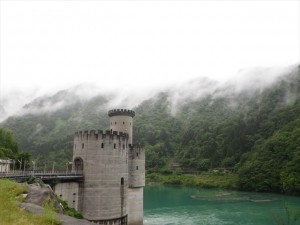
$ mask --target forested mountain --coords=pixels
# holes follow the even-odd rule
[[[204,171],[217,168],[229,168],[239,173],[239,181],[241,189],[246,190],[283,192],[296,194],[300,194],[300,67],[298,66],[278,77],[266,86],[259,82],[246,88],[238,88],[233,84],[222,85],[206,80],[200,80],[158,93],[154,96],[142,102],[132,110],[137,111],[134,120],[134,140],[145,145],[146,153],[146,166],[148,171],[166,171],[170,169],[170,164],[174,162],[180,163],[182,167]],[[56,160],[61,168],[71,159],[73,134],[76,130],[108,129],[108,119],[107,112],[109,108],[110,98],[102,95],[83,100],[69,91],[61,91],[55,95],[38,99],[25,106],[23,115],[10,117],[0,125],[15,132],[20,148],[32,152],[39,162]]]

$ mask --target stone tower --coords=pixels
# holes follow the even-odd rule
[[[145,153],[142,146],[132,144],[132,135],[133,119],[135,112],[131,110],[121,109],[115,109],[108,112],[110,119],[110,130],[104,132],[100,130],[84,131],[76,132],[74,137],[73,158],[73,171],[83,171],[84,181],[80,188],[78,196],[78,210],[82,212],[85,218],[98,224],[139,225],[143,225],[143,188],[145,184],[144,178],[145,174]]]

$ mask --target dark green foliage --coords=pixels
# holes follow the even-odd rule
[[[241,188],[246,190],[267,191],[280,191],[295,194],[300,193],[300,166],[299,161],[300,157],[300,120],[297,120],[289,124],[279,131],[273,134],[270,138],[263,142],[256,145],[251,156],[240,170],[240,182]],[[255,188],[250,186],[255,184]]]
[[[17,152],[18,150],[18,146],[14,136],[13,133],[3,129],[0,129],[0,148],[10,150],[13,152]]]
[[[28,166],[29,160],[31,155],[27,152],[18,152],[18,145],[13,133],[9,131],[2,129],[0,129],[0,159],[10,159],[15,161],[14,166],[16,167],[13,169],[20,169],[24,167],[24,164],[26,164],[28,168]]]

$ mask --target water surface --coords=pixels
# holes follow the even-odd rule
[[[214,189],[199,189],[183,187],[165,186],[146,186],[144,193],[144,224],[147,225],[272,225],[276,224],[274,217],[285,218],[284,205],[288,205],[290,211],[300,207],[300,198],[296,197],[273,194],[263,194],[243,192]]]

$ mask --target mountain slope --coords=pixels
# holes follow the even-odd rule
[[[299,156],[298,138],[300,114],[300,74],[298,66],[274,79],[266,85],[262,83],[241,88],[231,83],[224,85],[202,79],[158,93],[154,96],[142,102],[134,108],[136,115],[134,119],[134,140],[145,145],[146,153],[146,164],[148,171],[168,171],[172,162],[180,163],[182,167],[197,170],[206,170],[220,167],[233,169],[239,173],[240,187],[244,190],[271,191],[281,191],[291,193],[300,193],[297,160]],[[57,167],[64,168],[67,161],[71,159],[73,134],[76,130],[108,129],[108,119],[107,112],[112,104],[112,100],[109,96],[100,95],[84,100],[70,91],[62,91],[53,96],[37,99],[23,108],[23,115],[10,117],[0,125],[15,132],[20,148],[32,152],[42,167],[44,161],[57,161]],[[131,99],[126,95],[123,99]]]

